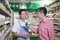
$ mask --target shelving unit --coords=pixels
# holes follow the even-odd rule
[[[54,22],[54,26],[56,27],[54,29],[55,30],[55,34],[56,36],[60,36],[60,13],[57,13],[57,14],[55,13],[55,14],[54,13],[50,15],[50,14],[46,16],[48,17],[48,19],[52,20]],[[56,14],[56,15],[55,14]],[[54,16],[55,15],[55,16]],[[58,15],[59,15],[59,16]],[[49,16],[49,17],[48,16]],[[58,25],[58,26],[57,26]]]
[[[48,15],[47,13],[48,19],[52,19],[50,20],[55,21],[54,23],[55,29],[54,27],[55,35],[55,40],[60,40],[60,1],[58,0],[57,0],[46,7],[49,8],[48,11]],[[49,17],[49,15],[50,15],[50,16]]]
[[[11,13],[10,8],[6,1],[4,0],[0,0],[0,15],[3,15],[1,16],[3,20],[4,19],[5,20],[2,22],[0,22],[0,40],[11,40],[12,39],[11,28],[12,28],[11,25]],[[3,17],[4,16],[4,18]]]

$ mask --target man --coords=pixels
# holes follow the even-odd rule
[[[47,11],[48,10],[44,7],[40,7],[42,8],[39,8],[38,12],[38,16],[41,20],[41,22],[39,24],[37,29],[31,28],[30,26],[30,28],[33,32],[38,34],[39,40],[54,40],[54,27],[53,22],[46,17]]]

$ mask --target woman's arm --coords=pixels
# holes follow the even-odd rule
[[[14,32],[12,32],[12,35],[18,37],[20,37],[27,38],[31,36],[31,34],[18,34]]]

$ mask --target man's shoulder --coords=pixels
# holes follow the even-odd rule
[[[49,24],[53,24],[53,21],[49,19],[48,19],[46,23]]]
[[[51,21],[50,19],[49,22],[53,23],[52,19]]]

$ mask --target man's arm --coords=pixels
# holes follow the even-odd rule
[[[34,33],[38,34],[38,28],[35,28],[29,27],[32,31]]]
[[[31,34],[18,34],[14,32],[12,32],[12,35],[18,37],[20,37],[27,38],[31,36]]]
[[[47,29],[48,33],[49,40],[55,40],[54,37],[54,30],[52,29]]]

